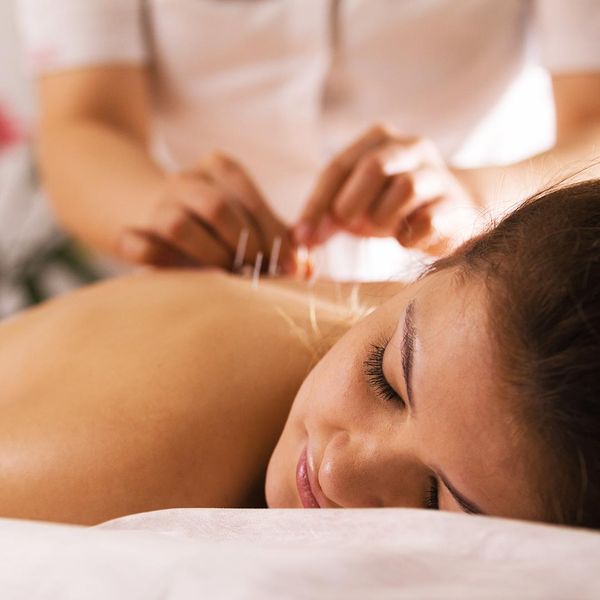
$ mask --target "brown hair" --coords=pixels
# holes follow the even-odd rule
[[[488,232],[469,241],[450,256],[437,262],[432,271],[458,266],[468,276],[472,274],[483,277],[489,292],[491,329],[499,358],[503,383],[525,400],[527,422],[544,441],[548,456],[557,467],[552,492],[544,499],[552,520],[572,525],[600,528],[600,179],[545,191],[527,201]]]

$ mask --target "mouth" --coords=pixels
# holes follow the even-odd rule
[[[307,460],[307,449],[305,446],[299,458],[296,470],[296,479],[297,487],[300,499],[304,508],[321,508],[319,503],[314,494],[310,481],[310,475]]]

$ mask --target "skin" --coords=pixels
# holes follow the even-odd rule
[[[249,282],[214,272],[166,271],[144,273],[99,284],[48,303],[0,325],[0,515],[91,524],[129,513],[172,507],[242,507],[265,506],[264,488],[270,506],[300,506],[294,476],[299,454],[308,440],[312,466],[317,467],[324,506],[423,506],[424,489],[433,465],[444,470],[457,488],[491,514],[538,519],[532,474],[540,471],[534,452],[516,426],[515,407],[497,393],[485,324],[485,298],[476,286],[457,287],[451,275],[429,277],[399,293],[400,284],[375,284],[361,288],[362,301],[382,307],[350,329],[347,288],[325,283],[317,284],[312,299],[303,282],[264,282],[255,290]],[[366,387],[361,369],[368,344],[394,332],[408,302],[417,297],[415,317],[417,332],[413,379],[416,414],[375,397]],[[401,333],[395,333],[385,357],[385,372],[401,394],[407,393],[398,369]],[[440,491],[441,508],[457,510],[447,491]]]
[[[295,231],[297,241],[309,245],[322,243],[337,231],[344,230],[360,236],[393,236],[405,247],[415,247],[435,255],[444,255],[476,232],[490,215],[496,216],[510,209],[524,197],[530,196],[555,179],[556,165],[570,165],[564,176],[585,168],[585,177],[599,176],[600,168],[594,162],[600,137],[600,72],[584,72],[554,75],[552,81],[556,120],[556,143],[551,149],[510,165],[471,169],[457,169],[447,164],[432,141],[419,136],[408,136],[388,126],[375,125],[335,156],[319,176]],[[503,190],[500,200],[497,189]]]
[[[454,488],[486,514],[527,519],[542,519],[544,512],[538,496],[538,474],[544,471],[539,450],[518,422],[518,403],[507,398],[497,383],[495,361],[488,333],[485,290],[482,285],[468,282],[447,270],[408,287],[348,332],[307,377],[299,391],[284,430],[270,462],[265,486],[269,507],[302,507],[296,482],[296,465],[305,447],[312,490],[321,507],[424,507],[431,478],[443,473]],[[406,308],[412,303],[415,338],[411,382],[412,405],[380,398],[366,380],[363,367],[371,345],[389,339],[383,361],[384,374],[401,397],[407,399],[407,382],[402,371]],[[443,483],[439,483],[439,508],[451,511],[464,510]]]
[[[291,238],[287,228],[269,207],[256,184],[242,166],[232,158],[216,152],[208,156],[198,156],[197,162],[180,171],[167,172],[156,163],[150,153],[151,133],[152,76],[144,69],[118,65],[61,72],[41,78],[39,82],[40,116],[38,143],[39,160],[45,186],[58,216],[65,228],[90,245],[125,262],[163,266],[216,266],[228,269],[232,267],[240,232],[246,228],[249,234],[245,260],[252,264],[259,250],[269,258],[275,237],[281,239],[280,266],[286,273],[296,269]]]
[[[255,290],[248,281],[218,273],[174,270],[145,273],[109,281],[70,294],[0,324],[0,514],[4,516],[93,524],[124,514],[168,507],[236,507],[264,505],[264,473],[298,388],[315,362],[349,328],[345,288],[318,283],[313,301],[320,335],[313,334],[305,283],[274,284],[264,281]],[[362,289],[374,304],[389,296],[398,283]]]

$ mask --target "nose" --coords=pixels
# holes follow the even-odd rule
[[[371,435],[364,436],[354,435],[346,431],[340,431],[332,436],[325,449],[318,472],[318,481],[323,493],[334,503],[345,508],[374,507],[422,507],[424,503],[424,492],[427,482],[428,472],[408,447],[388,442]]]

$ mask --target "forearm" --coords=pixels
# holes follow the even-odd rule
[[[119,234],[124,226],[141,226],[149,205],[158,194],[164,178],[163,172],[151,159],[142,141],[98,121],[80,119],[69,123],[42,126],[39,141],[39,153],[43,179],[52,204],[61,223],[72,233],[94,247],[114,255]]]
[[[563,180],[572,178],[587,179],[600,176],[600,123],[593,123],[569,135],[561,136],[553,148],[522,161],[505,166],[474,169],[458,169],[453,172],[465,187],[472,193],[484,216],[498,216],[509,210],[531,195]]]

